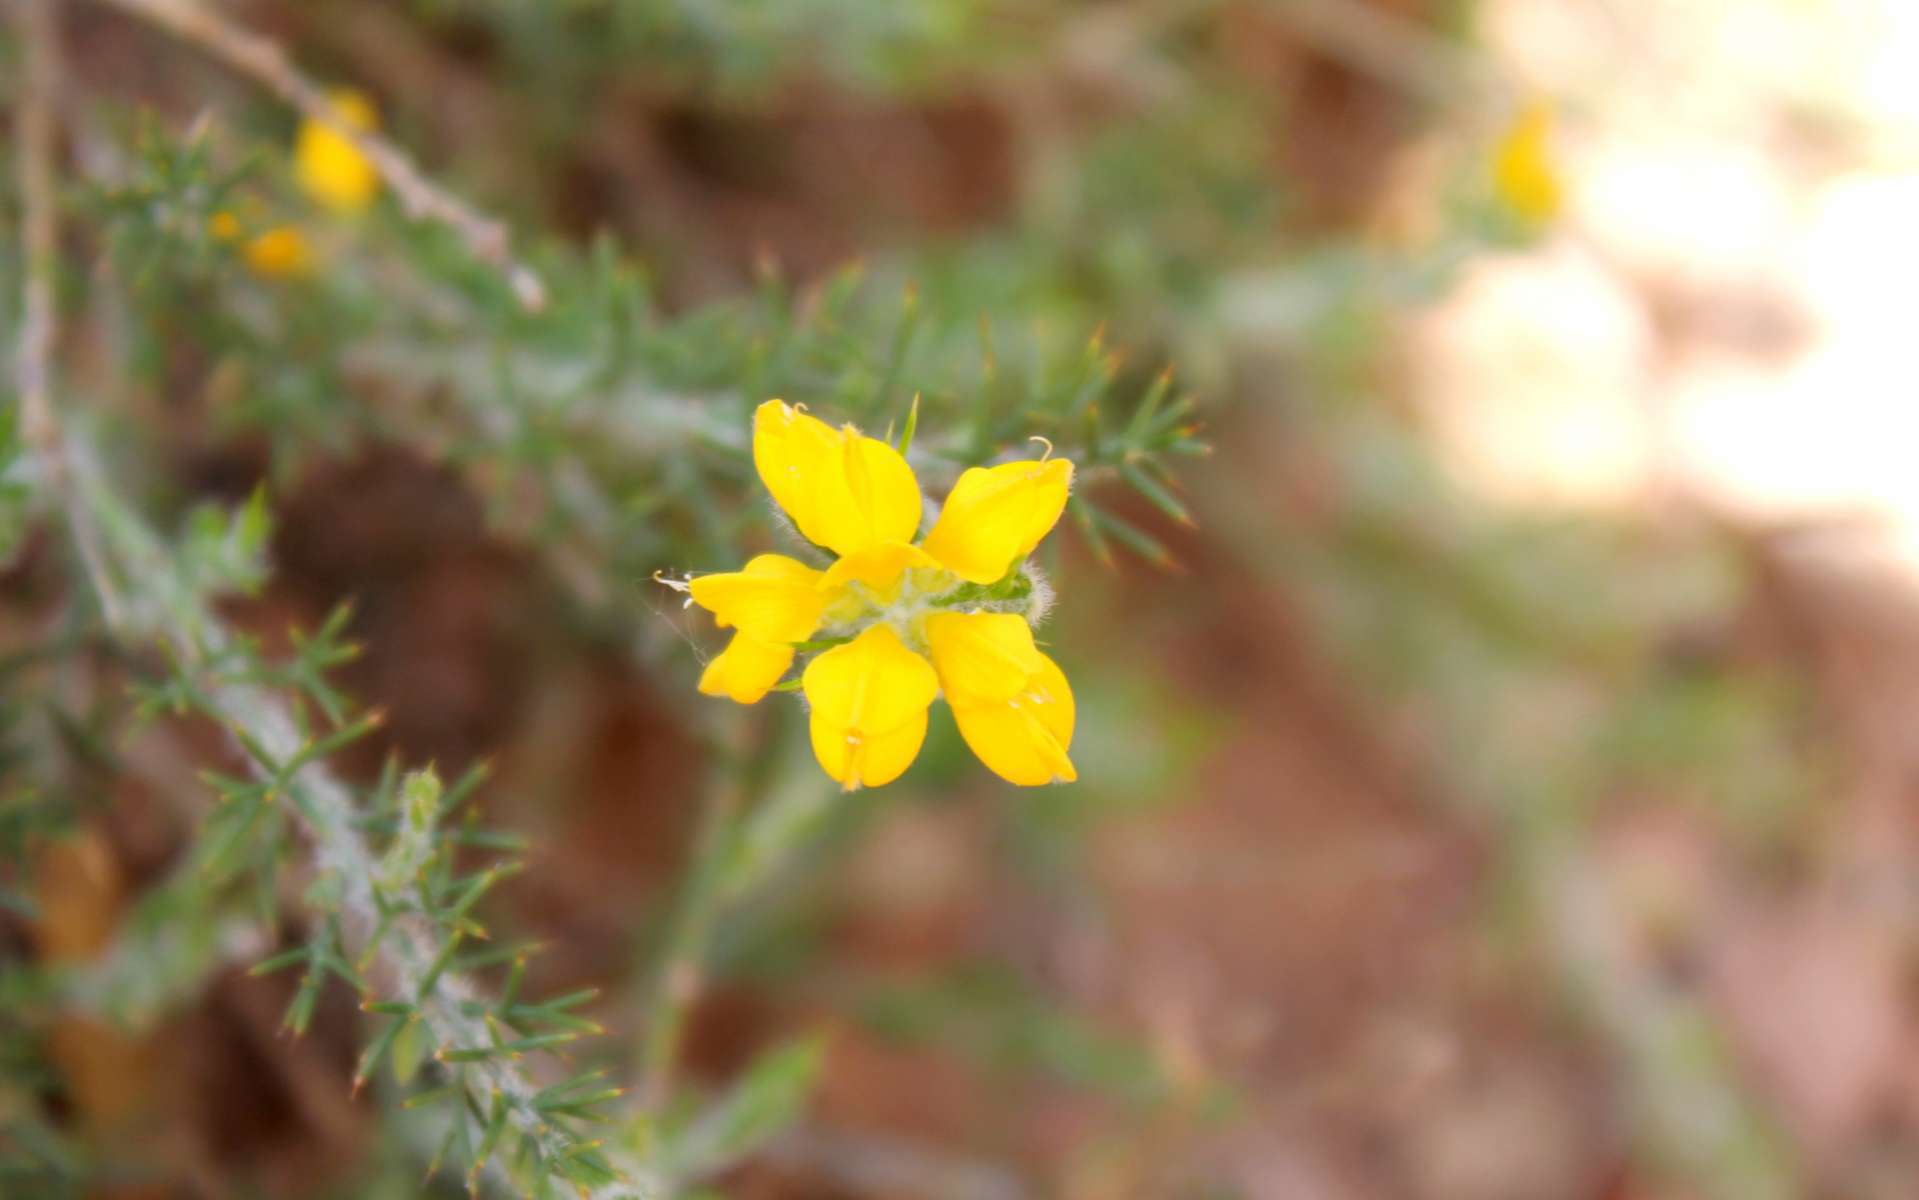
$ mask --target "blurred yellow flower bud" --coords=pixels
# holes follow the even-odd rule
[[[305,236],[295,227],[281,226],[263,232],[246,243],[242,254],[249,267],[262,278],[283,279],[304,276],[311,271],[314,261],[312,250]]]
[[[237,217],[230,211],[222,210],[217,212],[209,219],[208,226],[209,235],[218,242],[230,243],[238,240],[242,233],[242,227]]]
[[[301,125],[295,149],[295,172],[298,185],[315,200],[336,212],[351,213],[363,210],[378,192],[380,180],[374,166],[352,141],[327,124],[310,118]],[[334,111],[347,126],[360,132],[378,128],[378,115],[371,102],[360,92],[342,89],[330,94]]]
[[[1552,158],[1553,110],[1549,104],[1536,100],[1523,108],[1499,140],[1493,165],[1493,181],[1496,194],[1505,207],[1531,225],[1546,225],[1558,215],[1563,203],[1563,190]]]

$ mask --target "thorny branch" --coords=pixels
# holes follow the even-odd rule
[[[300,72],[276,42],[236,25],[217,12],[191,0],[103,0],[110,5],[148,21],[197,46],[267,88],[307,118],[322,123],[353,143],[369,160],[412,217],[440,222],[455,231],[475,257],[501,271],[522,308],[532,313],[545,308],[546,288],[534,270],[514,256],[506,224],[485,214],[433,182],[404,151],[378,133],[356,128],[343,119],[324,88]]]
[[[21,239],[25,254],[23,324],[16,367],[22,427],[49,495],[63,507],[109,624],[117,635],[157,634],[186,666],[217,658],[233,635],[184,586],[150,534],[117,500],[63,436],[52,398],[51,361],[57,328],[52,282],[57,264],[57,218],[52,90],[60,72],[55,0],[22,0],[18,13],[26,61],[19,104],[18,169],[23,211]],[[358,808],[350,789],[317,761],[301,767],[292,779],[304,803],[292,806],[306,834],[316,873],[339,881],[343,932],[356,953],[372,946],[393,994],[413,998],[434,1044],[444,1049],[486,1046],[491,1040],[477,986],[456,972],[434,970],[445,950],[437,931],[421,917],[398,917],[375,942],[382,921],[371,889],[378,859],[358,827]],[[212,689],[208,702],[215,716],[275,759],[292,762],[305,746],[299,728],[282,698],[260,686],[229,682]],[[467,1089],[483,1109],[501,1095],[521,1132],[555,1160],[570,1150],[567,1138],[540,1118],[534,1101],[540,1089],[515,1063],[491,1057],[466,1067]],[[143,579],[163,602],[142,607],[136,618],[119,598],[104,556],[98,519],[111,526],[131,578]],[[629,1167],[626,1181],[593,1193],[605,1198],[655,1195],[658,1189],[647,1174]],[[177,14],[191,28],[198,28],[199,14],[178,4],[126,0],[125,7]],[[487,1169],[503,1190],[515,1191],[513,1181],[495,1158]],[[294,91],[324,107],[324,96],[292,76]],[[410,165],[391,151],[404,176],[419,182]]]
[[[487,1046],[494,1039],[479,1013],[488,1010],[475,983],[456,972],[434,970],[446,957],[445,943],[429,921],[416,915],[389,916],[384,935],[375,940],[383,923],[373,889],[380,862],[358,827],[359,808],[350,789],[316,760],[300,768],[291,778],[302,802],[291,806],[308,840],[314,875],[338,880],[343,934],[352,951],[362,955],[370,945],[386,977],[385,992],[414,1001],[432,1041],[443,1051]],[[233,635],[175,577],[170,562],[133,515],[124,510],[82,458],[78,501],[105,512],[132,575],[171,595],[154,611],[158,634],[187,669],[221,657]],[[306,744],[284,700],[262,686],[229,682],[208,689],[208,708],[223,725],[240,732],[274,761],[294,762]],[[565,1157],[571,1140],[540,1118],[536,1104],[539,1087],[511,1060],[495,1056],[468,1065],[467,1090],[483,1112],[501,1095],[522,1135],[541,1146],[549,1162]],[[640,1172],[629,1167],[626,1181],[591,1193],[602,1200],[657,1194],[657,1187]],[[496,1158],[486,1168],[505,1191],[517,1190]],[[264,782],[271,775],[256,761],[253,769]]]

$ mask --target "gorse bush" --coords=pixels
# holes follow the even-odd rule
[[[45,721],[65,722],[100,755],[140,723],[205,721],[226,735],[201,768],[204,810],[189,843],[101,956],[44,972],[8,974],[9,1056],[25,1063],[63,1010],[148,1025],[236,957],[294,979],[283,1025],[302,1035],[330,989],[358,997],[362,1038],[351,1087],[377,1086],[429,1168],[503,1194],[626,1197],[673,1195],[741,1158],[793,1119],[821,1062],[811,1039],[771,1050],[720,1090],[685,1088],[673,1067],[717,913],[753,895],[807,845],[834,793],[820,783],[734,795],[741,772],[763,780],[718,709],[689,708],[718,761],[703,833],[643,990],[636,1091],[585,1009],[597,994],[532,995],[525,983],[532,946],[488,931],[489,897],[521,868],[519,838],[479,823],[480,767],[445,783],[429,765],[362,778],[344,757],[383,725],[335,677],[357,653],[349,595],[323,624],[273,643],[231,616],[225,600],[266,584],[275,493],[323,460],[378,441],[457,468],[502,537],[538,556],[586,623],[612,629],[648,667],[694,684],[699,664],[663,600],[671,583],[737,631],[697,686],[748,703],[771,691],[778,722],[809,719],[820,765],[845,787],[890,782],[916,755],[939,691],[986,766],[1018,784],[1074,779],[1072,691],[1033,638],[1047,586],[1028,557],[1063,513],[1101,557],[1119,547],[1164,562],[1154,539],[1103,501],[1117,487],[1183,520],[1174,464],[1205,449],[1169,373],[1125,371],[1091,328],[1037,336],[1018,307],[987,309],[850,270],[798,289],[771,267],[749,297],[670,315],[610,240],[583,251],[508,230],[418,168],[363,93],[320,86],[274,45],[196,4],[137,0],[115,6],[174,40],[149,42],[171,59],[206,55],[293,108],[293,135],[260,135],[215,105],[181,122],[94,90],[62,64],[73,22],[105,19],[39,0],[19,5],[10,48],[15,220],[4,265],[16,393],[5,428],[5,550],[44,559],[62,597],[37,641],[7,659],[6,903],[44,918],[35,862],[89,815],[54,759],[33,750]],[[36,1195],[80,1189],[115,1160],[63,1135],[22,1073],[5,1095],[7,1177]],[[245,503],[229,509],[182,494],[163,468],[171,422],[188,403],[216,436],[264,444],[266,473]],[[35,698],[50,678],[103,653],[125,685],[76,715]],[[772,553],[725,573],[768,539],[768,508],[755,496],[754,466],[792,522],[785,541],[825,569]],[[936,520],[919,481],[949,492]],[[781,685],[797,653],[809,657],[802,677]],[[507,5],[486,19],[526,23]]]

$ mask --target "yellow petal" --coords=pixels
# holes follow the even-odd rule
[[[852,581],[858,581],[881,596],[890,596],[905,571],[910,568],[940,569],[940,564],[920,548],[904,541],[889,541],[878,543],[840,558],[824,574],[819,585],[822,590],[833,592]]]
[[[1014,784],[1032,786],[1077,780],[1077,773],[1067,753],[1073,733],[1075,714],[1072,692],[1061,670],[1048,658],[1040,653],[1041,666],[1021,693],[1001,702],[957,702],[952,705],[958,728],[969,747],[990,770]]]
[[[1072,463],[1062,459],[1016,462],[988,468],[971,468],[962,474],[950,494],[936,524],[923,543],[925,549],[951,571],[969,582],[989,584],[1000,580],[1014,564],[1028,556],[1058,520],[1065,505],[1072,478]]]
[[[938,680],[930,663],[906,647],[888,625],[870,627],[853,641],[820,654],[808,665],[801,680],[810,708],[811,735],[816,755],[825,771],[847,788],[886,782],[900,774],[916,753],[925,731],[926,710],[938,692]]]
[[[927,617],[925,631],[931,657],[948,702],[956,707],[970,703],[1004,703],[1022,692],[1047,661],[1036,648],[1027,619],[1016,614],[942,612]]]
[[[700,576],[691,580],[687,588],[694,602],[711,611],[721,627],[731,626],[760,641],[791,644],[811,638],[832,595],[819,588],[822,573],[793,559],[774,553],[754,557],[741,571]]]
[[[761,699],[786,673],[795,655],[793,646],[761,641],[741,632],[735,634],[727,648],[707,665],[698,684],[698,690],[706,695],[725,696],[741,704],[752,704]]]
[[[325,122],[309,119],[300,128],[294,153],[296,181],[313,199],[336,211],[349,213],[365,209],[379,189],[379,177],[372,164],[351,141]],[[366,96],[352,90],[339,90],[330,96],[334,111],[345,124],[360,132],[377,128],[377,113]]]
[[[1550,105],[1535,101],[1524,108],[1500,140],[1494,163],[1494,186],[1499,197],[1516,215],[1533,224],[1545,224],[1558,214],[1563,202],[1562,190],[1552,154],[1553,111]]]
[[[917,534],[923,505],[917,480],[903,456],[889,444],[861,435],[850,426],[842,428],[841,471],[825,475],[816,494],[817,513],[829,546],[842,556],[880,542],[908,542]]]
[[[293,278],[309,274],[313,265],[313,254],[305,237],[297,228],[282,226],[264,232],[247,242],[242,253],[250,269],[264,278],[277,279]]]
[[[1076,779],[1076,772],[1067,754],[1074,726],[1074,703],[1070,687],[1056,664],[1035,647],[1029,624],[1020,615],[993,613],[936,613],[926,619],[926,635],[935,668],[962,734],[973,751],[992,771],[1017,784],[1032,785]]]
[[[889,625],[875,625],[852,641],[821,653],[807,667],[804,677],[805,694],[813,712],[850,731],[874,735],[890,731],[930,705],[938,691],[938,679],[927,659],[907,648]]]
[[[917,716],[888,733],[872,736],[846,734],[816,718],[811,723],[810,732],[817,759],[826,772],[848,790],[863,786],[874,787],[888,783],[900,776],[916,757],[923,743],[928,725],[928,714],[923,709]]]
[[[778,400],[770,400],[757,407],[754,420],[753,455],[756,468],[763,483],[780,507],[790,516],[803,535],[821,545],[811,503],[817,478],[831,467],[838,457],[838,433],[828,425]]]
[[[883,541],[909,541],[918,529],[922,500],[911,468],[896,450],[847,426],[837,430],[777,399],[763,403],[755,413],[754,460],[762,481],[804,536],[844,557]]]

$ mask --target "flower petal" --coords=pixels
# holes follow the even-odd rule
[[[811,724],[810,731],[816,757],[826,772],[848,790],[863,786],[874,787],[888,783],[900,776],[916,757],[923,743],[928,725],[927,711],[923,710],[906,723],[887,733],[874,736],[847,734],[815,717]]]
[[[1016,563],[1028,556],[1056,523],[1065,506],[1073,471],[1071,462],[1063,459],[1021,461],[988,468],[972,468],[962,473],[922,546],[945,566],[970,583],[988,584],[998,581]]]
[[[766,553],[751,559],[741,571],[700,576],[691,580],[687,589],[694,602],[713,612],[720,627],[731,626],[760,641],[788,644],[805,640],[813,635],[831,595],[820,588],[822,573],[790,557]]]
[[[1077,772],[1067,753],[1073,733],[1075,710],[1071,690],[1061,670],[1048,658],[1040,653],[1041,666],[1021,693],[1001,702],[958,702],[951,704],[961,735],[977,757],[996,774],[1017,785],[1032,786],[1077,780]]]
[[[917,533],[922,511],[922,497],[912,468],[895,448],[847,427],[842,428],[842,471],[822,478],[816,497],[819,518],[830,547],[842,556],[882,541],[909,542]]]
[[[755,704],[782,678],[791,665],[796,652],[791,645],[762,641],[742,632],[735,634],[727,648],[706,666],[697,688],[704,694],[728,697],[741,704]]]
[[[354,143],[326,123],[309,119],[300,128],[294,152],[296,181],[312,198],[335,211],[349,213],[365,209],[379,189],[379,177],[374,167]],[[377,112],[366,96],[351,90],[338,90],[329,96],[335,113],[345,125],[360,131],[371,131],[378,126]]]
[[[925,713],[938,691],[938,679],[930,663],[906,647],[889,626],[877,624],[850,642],[816,656],[803,673],[803,687],[810,706],[812,742],[822,767],[845,787],[877,784],[897,776],[916,753],[925,728]]]
[[[1497,195],[1514,214],[1530,224],[1548,224],[1563,207],[1563,189],[1552,156],[1554,112],[1549,105],[1535,100],[1522,110],[1499,141],[1493,166],[1494,186]]]
[[[760,404],[754,416],[753,454],[755,466],[765,487],[804,535],[820,545],[812,500],[818,478],[835,465],[839,453],[837,432],[822,422],[776,399]]]
[[[824,574],[818,586],[824,591],[833,592],[853,580],[865,585],[875,593],[889,597],[908,568],[940,569],[940,563],[920,548],[904,541],[884,541],[841,557]]]
[[[921,496],[911,468],[896,450],[847,426],[837,429],[774,399],[761,405],[755,415],[754,462],[764,484],[806,538],[845,557],[884,541],[909,541],[917,530],[921,513]]]
[[[1004,703],[1023,691],[1048,660],[1036,649],[1030,625],[1018,614],[942,612],[927,617],[925,631],[931,658],[949,703],[955,706],[972,703]]]
[[[875,735],[892,730],[929,706],[938,693],[938,679],[927,659],[907,648],[890,626],[876,624],[850,642],[821,653],[808,665],[802,682],[813,713],[826,715],[833,723],[853,732]]]

